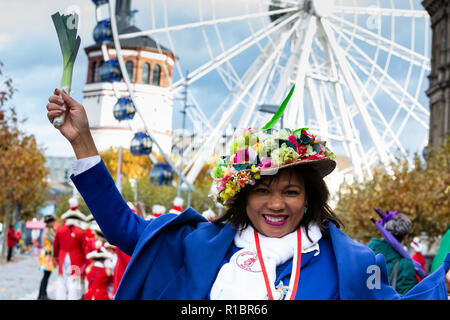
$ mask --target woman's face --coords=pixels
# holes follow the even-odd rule
[[[279,176],[272,180],[268,179],[262,179],[255,184],[250,191],[246,206],[247,214],[254,228],[260,233],[266,236],[280,238],[294,231],[300,223],[304,215],[304,211],[306,200],[306,194],[303,180],[300,180],[298,176],[289,170],[281,170],[278,174]]]

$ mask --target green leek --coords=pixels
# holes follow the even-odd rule
[[[63,57],[63,74],[60,88],[70,95],[72,80],[72,76],[74,64],[81,42],[80,36],[77,36],[78,26],[78,15],[75,13],[61,16],[59,12],[57,12],[51,16],[57,33]],[[60,116],[55,118],[52,125],[61,126],[64,122],[65,114],[64,113]]]

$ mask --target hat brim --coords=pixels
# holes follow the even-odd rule
[[[44,222],[46,223],[50,223],[56,221],[55,217],[53,216],[48,216],[44,218]]]
[[[94,250],[96,251],[89,252],[86,256],[87,259],[109,259],[113,257],[112,255],[104,251],[100,251]]]
[[[335,160],[327,158],[321,158],[323,159],[305,160],[299,160],[279,167],[271,168],[261,168],[260,172],[262,176],[263,175],[273,175],[277,174],[280,169],[294,166],[303,165],[308,165],[313,168],[319,173],[322,178],[330,174],[336,168],[337,164]]]
[[[62,220],[71,219],[76,219],[85,222],[87,217],[78,210],[69,210],[65,212],[61,217]]]

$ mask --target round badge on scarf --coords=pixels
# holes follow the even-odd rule
[[[256,252],[246,251],[245,251],[241,253],[236,257],[236,263],[238,267],[247,271],[256,273],[262,271],[261,266],[259,262],[258,256]]]

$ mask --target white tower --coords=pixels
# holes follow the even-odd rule
[[[140,111],[152,135],[163,149],[165,153],[170,153],[172,142],[172,124],[173,98],[168,86],[172,83],[172,73],[175,57],[171,51],[159,45],[151,38],[146,36],[136,38],[120,40],[123,56],[136,99],[141,107]],[[111,60],[117,55],[112,42],[106,42],[102,52],[102,43],[97,43],[84,49],[89,59],[87,81],[83,92],[84,96],[84,106],[88,115],[91,132],[98,149],[102,151],[112,147],[119,147],[130,148],[130,143],[134,135],[127,121],[119,121],[114,118],[113,109],[117,101],[114,90],[118,91],[121,97],[130,97],[124,81],[118,82],[100,81],[100,67],[103,63],[105,50]],[[116,18],[118,22],[118,32],[121,34],[141,31],[131,24],[131,1],[120,1],[116,1]],[[132,120],[135,129],[140,130],[144,128],[142,121],[137,117]]]

